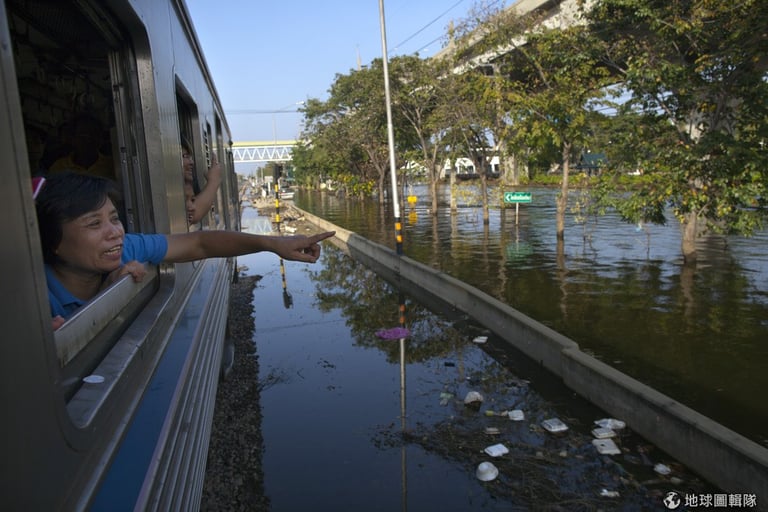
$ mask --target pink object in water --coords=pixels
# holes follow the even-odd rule
[[[399,327],[394,327],[396,328],[384,329],[376,332],[376,334],[379,338],[387,340],[391,340],[403,338],[407,337],[410,333],[407,328]]]

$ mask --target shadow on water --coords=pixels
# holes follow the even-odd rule
[[[682,467],[625,428],[615,440],[622,450],[621,455],[600,455],[592,444],[594,423],[605,414],[574,396],[552,377],[484,329],[444,304],[416,302],[410,290],[399,290],[327,243],[319,263],[309,266],[289,261],[281,271],[277,256],[266,253],[239,258],[239,263],[262,277],[254,293],[257,354],[259,358],[265,486],[272,510],[490,510],[664,510],[660,501],[667,492],[693,493],[716,492]],[[399,325],[402,306],[409,335],[402,339],[382,339],[377,333]],[[477,465],[490,460],[500,471],[494,481],[480,482],[475,475]],[[570,428],[555,435],[542,429],[542,420],[558,417]],[[484,448],[502,443],[510,452],[496,459],[484,453]],[[484,401],[468,408],[463,400],[471,390],[482,394]],[[672,467],[672,475],[663,478],[652,469],[658,462]],[[502,412],[521,409],[526,419],[514,422]],[[290,292],[295,300],[289,306],[280,300],[281,288]],[[489,336],[486,343],[476,342],[478,336]]]
[[[699,242],[699,262],[695,268],[681,265],[679,228],[673,216],[667,226],[625,224],[614,214],[594,218],[584,214],[586,197],[574,192],[566,221],[565,260],[558,261],[555,249],[555,190],[534,189],[532,204],[520,205],[517,225],[514,208],[492,209],[489,224],[484,225],[472,185],[465,185],[464,203],[453,216],[446,206],[436,216],[429,214],[427,191],[416,186],[416,207],[404,206],[404,253],[478,288],[575,340],[586,352],[754,440],[768,447],[768,404],[761,395],[768,384],[768,290],[768,234],[764,230],[752,238],[708,237]],[[303,194],[296,197],[297,206],[385,245],[393,247],[392,215],[371,202],[345,201],[326,194]]]

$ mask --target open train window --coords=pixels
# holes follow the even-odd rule
[[[217,157],[221,160],[223,153],[218,147],[214,147],[211,126],[207,122],[201,130],[201,123],[197,108],[194,102],[186,92],[181,83],[177,82],[177,89],[176,98],[179,128],[179,133],[182,149],[182,165],[184,169],[184,186],[185,204],[197,196],[206,188],[208,172],[212,164],[212,154],[216,151]],[[216,191],[216,196],[209,211],[197,221],[188,222],[189,230],[216,228],[221,218],[222,204],[221,186]]]
[[[11,37],[31,174],[43,175],[68,170],[105,176],[114,180],[123,194],[118,209],[126,231],[151,231],[154,223],[150,200],[143,132],[138,97],[136,62],[129,40],[109,12],[98,2],[75,0],[6,0],[6,15]],[[91,300],[54,333],[60,368],[59,382],[68,401],[77,394],[83,379],[99,365],[160,285],[157,273],[154,269],[140,286],[125,279]]]
[[[206,150],[206,156],[208,168],[210,168],[212,160],[211,154],[215,153],[219,165],[226,169],[227,163],[221,142],[220,131],[215,131],[215,138],[210,124],[206,123],[204,142]],[[221,221],[223,216],[223,191],[226,184],[222,182],[216,190],[216,197],[212,204],[209,219],[209,225],[213,228],[217,227]]]

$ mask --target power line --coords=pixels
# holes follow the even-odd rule
[[[460,4],[466,0],[459,0],[437,17],[428,23],[420,29],[390,50],[387,52],[390,54],[422,32],[435,23],[439,20],[449,12]],[[443,35],[432,41],[433,42],[439,40]]]
[[[465,1],[466,0],[459,0],[430,22],[390,50],[388,51],[388,55],[391,54],[406,43],[435,23],[449,12]],[[419,48],[415,53],[419,53],[446,36],[446,33],[435,38]],[[505,0],[496,0],[489,5],[489,7],[493,7],[501,3],[505,3]]]

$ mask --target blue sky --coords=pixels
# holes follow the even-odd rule
[[[363,66],[382,55],[379,9],[379,0],[274,1],[238,0],[185,0],[223,104],[234,141],[294,139],[299,135],[301,115],[263,111],[295,110],[298,103],[310,98],[325,100],[336,74],[346,74],[357,67],[358,55]],[[384,0],[388,55],[419,53],[423,57],[432,56],[441,48],[448,24],[462,19],[472,7],[474,0]],[[236,113],[243,110],[256,110],[264,113]]]

